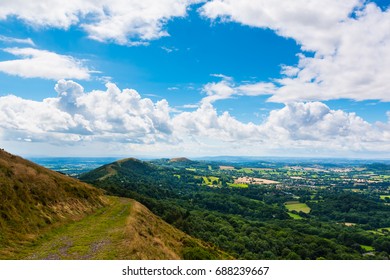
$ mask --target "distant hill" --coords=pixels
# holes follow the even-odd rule
[[[171,162],[191,162],[191,160],[185,157],[179,157],[177,158],[172,158],[168,161]]]
[[[161,166],[131,158],[113,162],[86,173],[80,175],[79,179],[105,190],[112,195],[122,196],[132,198],[142,203],[155,213],[160,206],[153,207],[155,205],[144,199],[146,197],[158,198],[165,197],[177,197],[179,193],[174,189],[180,184],[180,180],[174,176],[175,172],[172,168]]]
[[[129,159],[124,159],[116,161],[112,163],[104,165],[100,167],[89,172],[83,174],[79,176],[81,180],[91,182],[98,180],[103,180],[111,176],[120,174],[124,172],[127,176],[131,176],[133,174],[137,176],[141,176],[143,175],[147,177],[156,172],[157,168],[153,165],[143,161],[133,158],[127,158]]]
[[[145,196],[154,198],[169,197],[177,197],[178,193],[176,189],[179,185],[183,185],[179,179],[175,175],[174,169],[165,166],[161,166],[148,162],[132,158],[128,158],[110,163],[89,172],[80,175],[79,179],[105,190],[110,194],[132,198],[140,202],[156,213],[152,205],[147,203],[150,201],[144,200]],[[118,186],[124,186],[123,188]]]

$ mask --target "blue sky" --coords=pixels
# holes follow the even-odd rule
[[[390,91],[387,84],[390,79],[390,18],[389,1],[329,0],[317,5],[305,0],[298,0],[288,5],[282,1],[218,0],[202,1],[180,0],[148,1],[75,1],[63,6],[60,1],[37,1],[21,7],[16,1],[6,0],[0,4],[0,146],[12,152],[28,156],[198,156],[215,155],[381,157],[390,158]]]

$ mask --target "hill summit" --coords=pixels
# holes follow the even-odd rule
[[[168,161],[171,162],[191,162],[191,160],[185,157],[178,157],[176,158],[172,158]]]

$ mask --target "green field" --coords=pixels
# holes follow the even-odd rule
[[[384,234],[376,230],[367,230],[367,232],[368,232],[379,235],[384,235]]]
[[[367,230],[367,232],[369,232],[380,235],[385,235],[390,234],[390,227],[386,227],[388,228],[380,228],[373,230]]]
[[[368,252],[373,251],[375,251],[375,248],[371,246],[365,245],[360,245],[361,248]]]
[[[378,175],[380,176],[376,176],[382,179],[390,179],[390,175]]]
[[[245,184],[241,183],[243,184],[231,183],[226,184],[230,187],[244,188],[248,188],[248,186],[249,185]]]
[[[385,200],[387,198],[389,198],[390,200],[390,195],[380,195],[380,199]]]
[[[184,168],[188,171],[196,172],[196,168]]]
[[[203,176],[202,179],[203,177],[204,184],[209,185],[218,184],[219,182],[219,178],[214,176]]]
[[[290,211],[294,211],[300,212],[300,211],[305,213],[309,213],[311,209],[310,208],[307,204],[303,203],[299,203],[298,201],[289,201],[285,203],[285,207]]]
[[[298,220],[304,219],[302,217],[296,214],[288,212],[288,215],[292,218]]]
[[[255,172],[250,168],[243,168],[237,171],[242,172],[248,174],[252,174]]]

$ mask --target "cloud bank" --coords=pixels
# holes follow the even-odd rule
[[[94,90],[87,93],[80,84],[70,80],[60,80],[55,87],[58,97],[48,98],[40,102],[27,100],[11,95],[0,97],[0,131],[2,141],[14,141],[43,142],[58,145],[73,145],[96,142],[115,143],[125,150],[131,147],[132,151],[164,153],[168,150],[186,152],[192,155],[201,149],[204,154],[208,149],[215,154],[235,153],[245,155],[260,155],[271,151],[288,147],[292,152],[304,149],[312,151],[331,151],[335,154],[348,151],[367,152],[388,152],[390,148],[390,122],[370,124],[355,114],[332,109],[320,102],[300,102],[290,103],[281,109],[271,111],[266,120],[258,123],[244,123],[237,120],[227,112],[219,114],[210,102],[203,103],[193,111],[174,114],[166,99],[154,102],[147,98],[142,98],[135,89],[120,90],[114,83],[106,83],[106,90]]]

